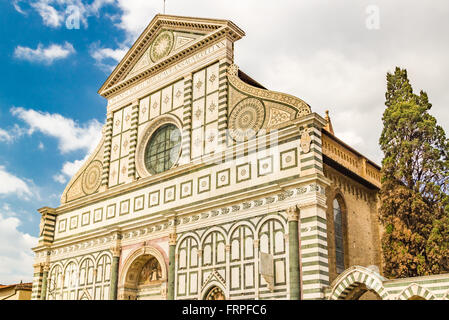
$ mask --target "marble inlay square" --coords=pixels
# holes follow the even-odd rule
[[[164,203],[166,203],[170,202],[175,201],[176,195],[176,186],[169,186],[171,187],[166,187],[164,190]]]
[[[128,156],[125,157],[120,159],[119,170],[119,184],[125,183],[129,181],[130,179],[128,175],[128,170],[129,160]]]
[[[236,182],[238,183],[244,181],[250,180],[251,178],[251,163],[243,163],[245,164],[237,165],[236,168]]]
[[[283,170],[295,167],[297,166],[297,149],[295,148],[296,149],[287,150],[280,153],[280,165],[281,163],[280,169]]]
[[[175,109],[184,105],[184,80],[182,80],[174,84],[173,89],[173,109]]]
[[[213,122],[205,127],[204,138],[204,154],[207,154],[212,153],[216,151],[218,147],[218,122]]]
[[[112,204],[107,207],[106,216],[106,218],[109,219],[114,218],[116,215],[116,204]]]
[[[123,119],[122,132],[129,130],[131,126],[132,108],[132,106],[130,105],[125,108],[123,112]]]
[[[211,94],[206,97],[206,104],[205,108],[206,116],[206,120],[205,118],[206,123],[211,123],[209,122],[217,121],[218,117],[218,92],[214,92],[216,93]]]
[[[192,196],[193,185],[193,181],[191,180],[186,182],[181,183],[180,188],[180,198],[182,199],[187,197]]]
[[[129,154],[131,135],[131,131],[126,131],[128,132],[124,132],[121,136],[122,136],[121,143],[121,148],[120,157],[123,157],[128,155]]]
[[[198,178],[198,193],[202,193],[205,192],[210,191],[211,185],[211,176],[210,174]]]
[[[70,219],[70,230],[76,229],[78,226],[78,215],[74,216],[73,215]]]
[[[149,207],[153,207],[159,205],[160,193],[159,189],[158,191],[156,191],[149,193]]]
[[[173,86],[168,86],[170,87],[167,87],[162,90],[161,103],[161,114],[163,114],[171,111],[172,109],[172,94]]]
[[[99,222],[103,220],[103,208],[99,208],[94,210],[94,223],[95,223]]]
[[[118,181],[119,173],[119,160],[118,160],[111,162],[109,172],[109,187],[111,187],[115,185],[117,185]]]
[[[82,226],[86,226],[86,225],[90,224],[90,211],[88,212],[86,212],[82,214],[81,223]]]
[[[204,131],[202,127],[195,129],[192,130],[192,134],[191,149],[192,158],[196,158],[202,156],[203,152],[204,139],[203,138]]]
[[[201,127],[204,123],[205,114],[204,107],[204,98],[201,98],[201,99],[194,101],[192,107],[192,128],[196,128]]]
[[[61,233],[66,231],[67,221],[67,219],[63,219],[59,221],[59,232]]]
[[[144,207],[144,195],[142,195],[134,198],[134,212],[142,210]]]
[[[113,118],[112,135],[114,136],[122,132],[123,109],[120,110],[114,113]]]
[[[208,94],[214,91],[218,90],[219,84],[219,79],[218,75],[219,71],[219,64],[217,63],[207,68],[206,76],[207,84],[207,94]]]
[[[161,91],[159,91],[151,95],[150,100],[150,120],[155,118],[160,115],[161,105]]]
[[[116,135],[118,136],[114,136],[111,141],[111,159],[109,160],[113,161],[117,160],[120,156],[121,142],[121,135]]]
[[[192,88],[193,94],[193,98],[194,100],[205,95],[205,87],[206,89],[205,78],[206,70],[202,70],[194,74],[193,79]]]
[[[264,158],[260,159],[257,160],[258,168],[258,176],[262,176],[267,175],[273,173],[273,156],[271,155]]]
[[[126,200],[124,200],[120,202],[120,213],[118,214],[122,215],[130,213],[129,212],[130,200],[128,199]]]
[[[230,168],[219,171],[216,174],[217,188],[225,187],[230,185]]]
[[[147,121],[149,118],[149,111],[150,113],[149,107],[150,109],[149,102],[150,99],[149,96],[140,100],[139,113],[139,124],[140,124]]]

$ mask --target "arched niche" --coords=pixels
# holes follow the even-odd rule
[[[158,249],[150,246],[144,246],[132,252],[125,261],[119,278],[118,299],[129,300],[158,300],[166,298],[167,278],[167,268],[164,257]]]

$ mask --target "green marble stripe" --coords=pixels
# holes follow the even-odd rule
[[[322,289],[321,288],[318,288],[314,289],[304,289],[303,292],[304,296],[306,294],[318,293],[321,293],[322,291]]]
[[[316,161],[321,163],[322,161],[322,159],[318,157],[314,156],[310,156],[312,157],[302,158],[300,159],[300,163],[305,163],[309,161]]]
[[[320,260],[316,261],[304,262],[302,264],[303,267],[308,266],[320,266],[328,268],[329,267],[328,263],[326,263]]]
[[[302,249],[319,248],[326,250],[328,250],[328,247],[324,245],[317,243],[313,244],[303,245],[301,247]]]
[[[301,171],[303,171],[314,168],[320,171],[323,171],[323,168],[317,165],[311,165],[307,166],[301,167]]]
[[[319,226],[312,226],[314,227],[304,228],[301,229],[301,233],[308,231],[317,231],[327,234],[327,229],[323,228]]]
[[[319,251],[316,252],[301,254],[301,259],[305,258],[316,257],[322,257],[327,259],[328,257],[328,255],[323,253]]]
[[[324,285],[328,285],[329,283],[329,282],[322,279],[314,279],[312,280],[306,280],[302,281],[302,284],[305,285],[311,284]]]
[[[311,222],[315,222],[317,221],[323,223],[325,225],[327,225],[327,221],[323,218],[318,216],[313,216],[311,217],[303,218],[300,220],[301,224],[303,224]]]
[[[301,237],[301,241],[312,240],[321,240],[327,242],[327,238],[326,236],[322,236],[318,234],[317,235],[303,236]]]

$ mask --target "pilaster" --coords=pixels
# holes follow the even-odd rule
[[[138,124],[139,104],[138,106],[139,101],[135,100],[131,108],[131,125],[130,142],[128,170],[128,176],[132,178],[132,180],[136,180],[136,171],[135,156],[137,143],[138,129]]]
[[[190,163],[191,157],[191,139],[192,117],[192,74],[188,74],[184,79],[184,103],[183,112],[182,143],[182,154],[180,164]]]
[[[168,287],[167,300],[174,300],[175,292],[175,251],[177,240],[177,236],[176,232],[172,232],[169,236],[169,260],[168,281]]]
[[[298,206],[300,210],[300,247],[302,286],[303,299],[324,299],[324,288],[329,285],[328,247],[327,242],[326,198],[324,192],[324,187],[317,184],[309,187],[308,192],[306,192],[300,200]]]
[[[293,206],[294,207],[290,207],[286,210],[288,218],[288,237],[289,259],[289,272],[290,294],[290,300],[300,300],[300,280],[299,257],[299,243],[298,226],[299,214],[297,208]]]
[[[110,298],[110,300],[117,300],[117,296],[118,278],[119,274],[118,272],[121,253],[121,237],[122,239],[121,233],[120,233],[116,231],[114,234],[115,239],[115,243],[110,249],[112,254],[111,275]]]
[[[100,191],[103,191],[107,189],[109,178],[110,161],[111,155],[112,132],[113,122],[113,114],[112,112],[107,114],[107,118],[105,128],[105,137],[104,148],[103,163],[102,176],[102,180],[100,188]]]
[[[218,149],[220,150],[224,149],[226,142],[226,137],[228,118],[228,89],[227,70],[232,61],[227,58],[219,60],[219,85],[218,108]]]

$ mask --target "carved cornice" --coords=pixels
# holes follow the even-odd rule
[[[119,64],[101,87],[98,92],[105,97],[125,88],[146,76],[163,70],[167,67],[176,62],[189,56],[209,43],[213,42],[219,37],[224,36],[232,41],[236,41],[243,37],[245,33],[233,23],[227,20],[209,19],[187,17],[163,15],[156,15]],[[159,32],[164,28],[172,30],[202,32],[200,31],[209,33],[182,50],[175,52],[167,57],[141,72],[126,80],[122,80],[129,72],[142,55],[148,48]]]

